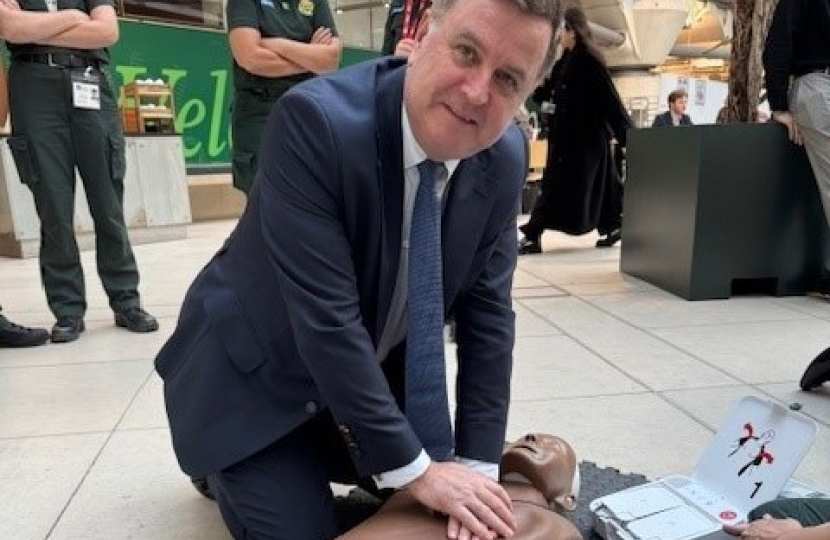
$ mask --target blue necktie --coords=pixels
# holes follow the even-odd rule
[[[406,394],[405,405],[407,418],[426,451],[433,460],[445,460],[452,455],[453,440],[446,385],[443,333],[444,319],[441,242],[441,202],[436,193],[436,181],[444,169],[444,164],[426,160],[418,165],[420,181],[415,200],[410,232],[408,292],[408,326],[406,352]]]

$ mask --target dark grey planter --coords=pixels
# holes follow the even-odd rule
[[[804,150],[790,143],[784,127],[775,123],[654,128],[633,130],[628,134],[627,166],[621,259],[621,270],[689,300],[727,298],[746,283],[767,284],[769,292],[778,295],[801,295],[822,269],[822,244],[827,236],[827,227],[814,178]]]

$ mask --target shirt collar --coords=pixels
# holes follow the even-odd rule
[[[402,102],[402,117],[403,160],[404,170],[415,167],[420,163],[429,158],[416,140],[412,132],[405,105]],[[448,173],[447,179],[451,177],[461,161],[460,160],[447,160],[444,163]]]

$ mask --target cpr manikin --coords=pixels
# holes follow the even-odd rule
[[[556,512],[561,510],[569,511],[575,509],[579,488],[579,474],[574,452],[568,443],[555,436],[543,434],[528,434],[507,446],[501,461],[501,483],[512,500],[517,524],[514,540],[581,540],[581,535],[572,523]],[[406,490],[394,494],[374,516],[337,539],[341,540],[444,540],[447,533],[447,517],[436,514],[416,501]]]

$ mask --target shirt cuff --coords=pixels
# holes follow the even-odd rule
[[[498,481],[499,477],[499,465],[494,463],[486,462],[457,456],[456,461],[461,464],[465,465],[471,469],[483,474],[494,480]]]
[[[423,449],[416,459],[409,464],[399,468],[379,474],[373,475],[373,479],[379,489],[385,489],[390,488],[397,489],[402,487],[424,474],[431,463],[430,459]],[[499,465],[494,463],[487,462],[456,456],[455,460],[460,464],[464,465],[494,480],[498,481],[499,475]]]
[[[373,476],[374,481],[379,489],[383,489],[392,488],[396,489],[404,486],[424,474],[431,463],[430,459],[426,452],[422,450],[416,459],[408,465],[379,474]]]

